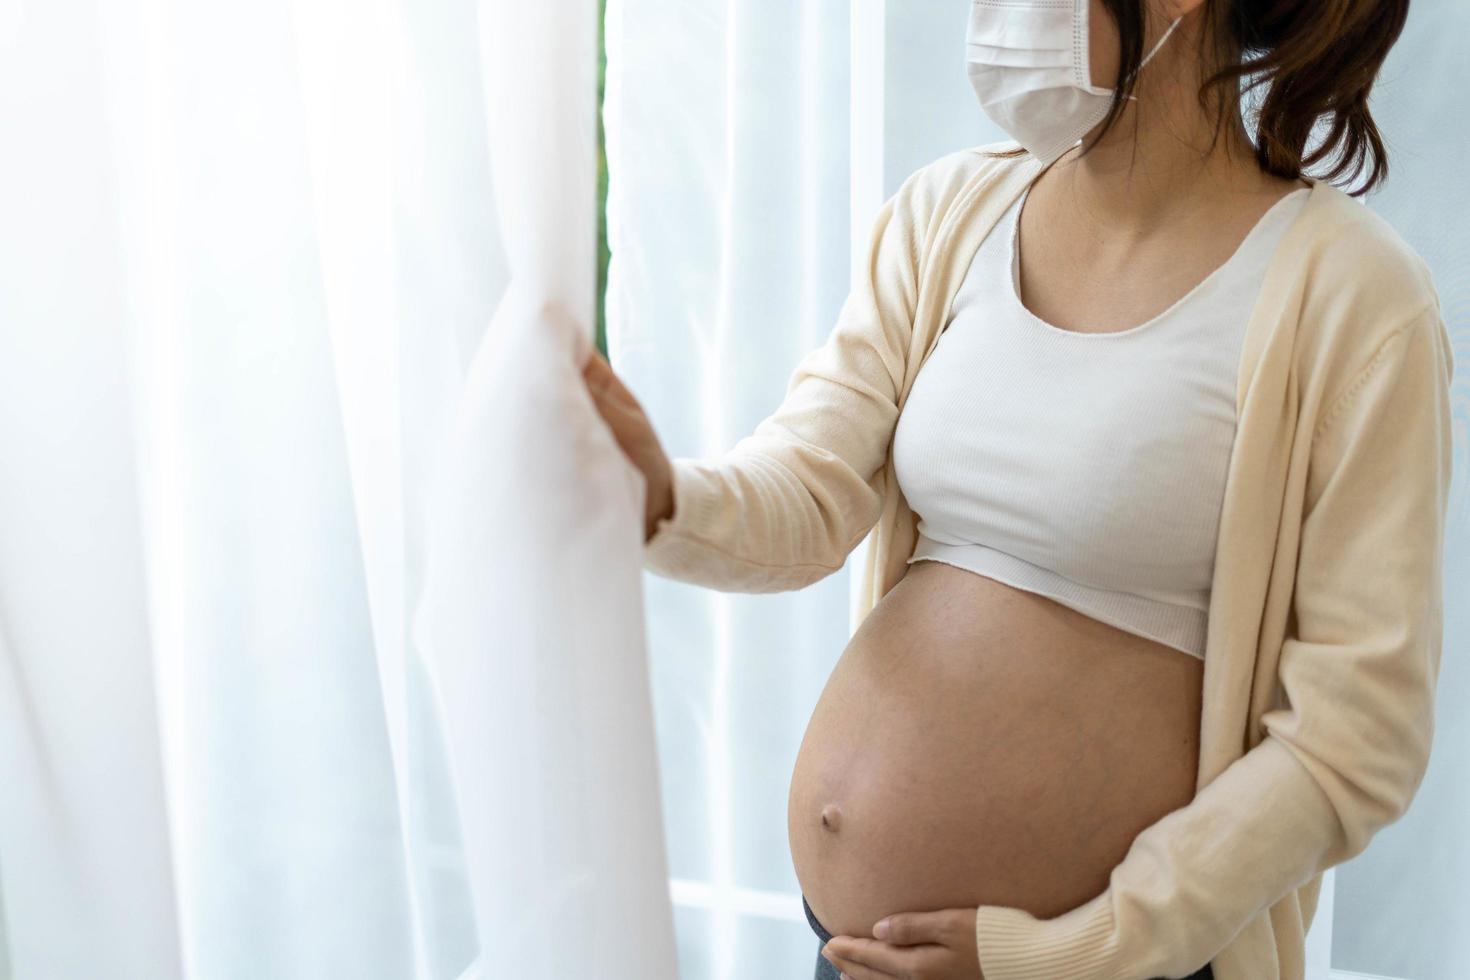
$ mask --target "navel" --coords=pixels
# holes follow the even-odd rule
[[[821,815],[821,821],[824,829],[834,832],[839,831],[841,820],[841,812],[835,803],[829,803],[822,808]]]

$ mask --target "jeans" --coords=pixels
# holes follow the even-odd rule
[[[820,954],[820,948],[832,938],[832,934],[825,929],[816,918],[803,896],[803,905],[806,917],[810,925],[820,940],[814,976],[814,980],[839,980],[840,972]],[[1210,964],[1206,963],[1201,969],[1189,975],[1185,980],[1213,980],[1213,972]],[[1159,978],[1159,980],[1167,980],[1167,978]]]

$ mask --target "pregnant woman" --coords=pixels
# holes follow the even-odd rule
[[[1427,766],[1441,639],[1441,547],[1452,455],[1450,342],[1427,266],[1384,221],[1335,184],[1302,177],[1302,164],[1341,150],[1336,176],[1366,162],[1371,187],[1387,167],[1365,97],[1406,16],[1404,0],[976,0],[969,15],[969,74],[984,110],[1014,138],[949,155],[912,175],[879,215],[867,264],[828,341],[802,360],[777,411],[717,459],[668,458],[634,397],[598,356],[584,371],[598,409],[647,483],[646,568],[664,576],[735,592],[798,589],[838,570],[866,537],[859,624],[814,709],[790,782],[789,840],[810,923],[822,944],[816,977],[927,980],[1212,977],[1224,980],[1299,980],[1322,871],[1354,855],[1408,807]],[[1238,77],[1258,71],[1268,87],[1253,139],[1242,121]],[[1325,152],[1311,156],[1304,142],[1319,116],[1327,121]]]

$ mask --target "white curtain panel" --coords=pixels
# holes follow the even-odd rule
[[[612,364],[644,405],[670,455],[699,456],[722,453],[779,404],[792,367],[830,332],[849,285],[849,4],[844,0],[775,4],[761,0],[609,0],[606,27],[609,245],[608,342]],[[786,816],[789,777],[807,718],[848,636],[849,584],[839,573],[799,593],[754,596],[716,593],[646,574],[648,625],[681,973],[688,980],[799,976],[812,971],[818,944],[802,913],[789,850]]]
[[[611,980],[675,980],[676,966],[643,624],[642,567],[645,503],[644,478],[619,448],[582,382],[595,315],[597,2],[492,0],[482,9],[490,140],[511,280],[467,379],[431,524],[427,582],[416,635],[431,665],[445,712],[481,946],[477,977],[605,977]]]
[[[264,0],[56,0],[0,7],[0,461],[0,975],[28,980],[213,978],[455,978],[474,975],[672,977],[673,948],[638,593],[643,486],[597,422],[576,371],[592,334],[596,2]],[[536,591],[501,592],[513,559]],[[525,548],[532,531],[547,530],[548,562]],[[573,318],[558,330],[542,314],[552,299]],[[415,618],[431,573],[435,601]],[[533,368],[517,377],[497,351]],[[600,563],[566,563],[601,547]],[[539,456],[513,456],[541,436]]]

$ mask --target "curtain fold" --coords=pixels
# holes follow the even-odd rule
[[[0,885],[5,920],[0,971],[22,978],[113,976],[126,980],[168,980],[182,975],[175,852],[179,837],[167,818],[153,644],[157,630],[148,617],[145,547],[138,521],[140,458],[132,431],[125,339],[118,329],[96,329],[116,320],[127,286],[118,257],[125,240],[111,217],[111,191],[93,162],[108,153],[97,23],[66,4],[0,13],[0,118],[8,148],[0,157],[0,207],[7,219],[0,240],[0,682]]]
[[[266,0],[246,7],[217,0],[60,0],[0,14],[0,121],[15,152],[0,155],[0,460],[0,889],[0,974],[28,978],[452,978],[521,961],[526,975],[672,976],[673,947],[638,592],[597,580],[603,566],[637,586],[643,487],[586,400],[575,364],[590,349],[595,220],[596,2],[516,4],[498,0]],[[546,587],[515,606],[466,584],[502,585],[514,528],[553,498],[583,538],[580,567],[554,565],[556,541],[525,577]],[[512,363],[485,377],[493,350],[519,351],[558,391],[525,390]],[[521,419],[522,455],[497,455],[479,413]],[[556,465],[576,468],[555,498],[531,480]],[[539,316],[553,295],[578,318],[559,333]],[[469,473],[504,477],[487,497],[453,478]],[[444,479],[460,511],[433,512],[434,488]],[[434,615],[414,619],[432,572]],[[566,415],[529,413],[543,393]],[[445,634],[456,621],[485,625],[484,633]]]
[[[597,4],[588,0],[527,4],[518,0],[483,0],[480,26],[497,200],[510,280],[464,385],[430,533],[427,581],[416,634],[430,663],[446,719],[482,952],[478,976],[671,978],[676,972],[643,624],[641,577],[645,485],[594,406],[581,378],[595,321]]]

